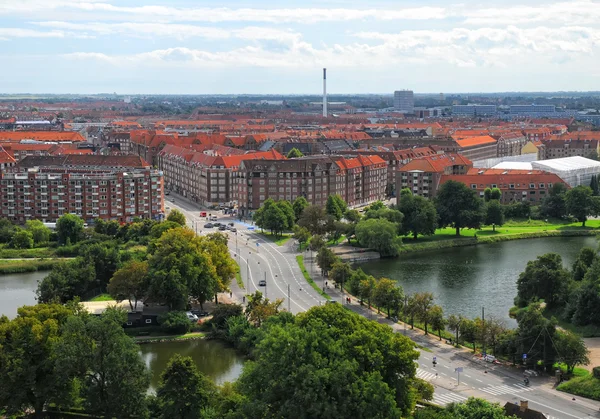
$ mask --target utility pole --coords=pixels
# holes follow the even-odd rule
[[[485,311],[483,305],[482,307],[482,353],[485,357],[486,355],[486,339],[485,320]]]
[[[291,306],[290,291],[290,287],[289,283],[287,287],[288,295],[288,311],[291,312]]]
[[[267,290],[266,275],[267,274],[266,271],[266,269],[264,273],[265,285],[265,300],[267,297]]]

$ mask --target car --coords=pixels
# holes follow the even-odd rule
[[[221,231],[223,231],[227,230],[227,227],[225,225],[221,224],[219,227],[220,232]]]
[[[171,203],[172,202],[175,202],[175,199],[174,198],[170,198]]]
[[[187,319],[193,322],[197,322],[199,318],[198,317],[198,316],[190,311],[191,312],[186,312]]]
[[[237,229],[235,227],[231,227],[230,230],[230,231],[235,233],[236,231],[237,233]]]
[[[215,226],[211,223],[206,223],[204,226],[204,228],[212,228]]]
[[[210,221],[217,221],[218,218],[215,216],[211,216],[210,219]]]
[[[190,310],[192,311],[190,312],[199,317],[205,317],[209,315],[210,314],[206,311],[200,310]]]
[[[259,280],[259,281],[258,285],[261,286],[266,286],[267,284],[266,285],[266,280]]]
[[[234,224],[235,223],[231,222],[227,224],[231,227],[235,226],[234,225]]]
[[[326,301],[326,304],[337,304],[338,302],[334,300],[330,300]]]

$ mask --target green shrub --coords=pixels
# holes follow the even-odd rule
[[[181,311],[172,311],[162,316],[159,317],[159,323],[162,329],[165,333],[174,334],[184,334],[189,332],[192,325],[185,312]]]
[[[600,366],[597,366],[592,369],[593,377],[600,379]]]
[[[212,312],[211,324],[220,329],[225,329],[227,324],[227,320],[231,317],[241,316],[243,312],[242,306],[238,304],[219,304]]]
[[[596,400],[600,400],[600,380],[591,375],[587,376],[577,377],[570,380],[559,385],[557,389],[564,392]]]

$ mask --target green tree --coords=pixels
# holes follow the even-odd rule
[[[301,227],[297,225],[294,228],[294,239],[296,239],[301,247],[306,243],[307,243],[310,238],[310,233],[305,227]]]
[[[267,328],[264,337],[258,343],[256,361],[247,364],[238,382],[240,392],[246,397],[245,412],[249,417],[284,417],[315,418],[322,417],[392,419],[408,415],[412,410],[418,397],[418,390],[413,386],[416,369],[415,361],[418,356],[411,341],[387,326],[371,322],[344,308],[340,305],[331,304],[320,307],[315,307],[297,316],[296,322],[281,325],[275,324]]]
[[[349,263],[345,263],[338,259],[333,264],[329,273],[328,278],[336,284],[340,286],[340,289],[343,289],[344,283],[350,280],[350,278],[352,275],[353,271]]]
[[[196,365],[191,357],[183,357],[176,353],[170,360],[161,376],[161,380],[156,394],[160,412],[160,418],[169,419],[193,419],[202,417],[201,412],[202,408],[209,406],[214,402],[218,395],[217,389],[214,383],[197,369]]]
[[[557,356],[557,361],[564,363],[567,367],[567,373],[572,374],[576,365],[589,365],[589,351],[581,337],[571,332],[564,330],[556,330],[555,341]]]
[[[56,367],[55,347],[61,338],[60,330],[67,318],[74,313],[71,308],[57,304],[37,304],[39,305],[19,308],[17,317],[10,321],[0,321],[0,379],[0,404],[10,416],[20,414],[27,410],[33,409],[36,418],[44,417],[44,410],[50,402],[59,403],[67,398],[72,389],[72,380],[62,378],[60,372]]]
[[[496,200],[500,201],[502,196],[502,193],[500,189],[496,187],[497,188],[492,188],[491,192],[491,196],[490,196],[492,200]]]
[[[562,219],[567,215],[566,198],[567,187],[562,183],[554,183],[547,197],[543,199],[540,207],[541,213],[545,216],[553,218]]]
[[[304,155],[301,151],[294,147],[288,152],[287,157],[288,159],[295,158],[299,158],[304,156]]]
[[[154,239],[156,239],[160,238],[163,233],[168,230],[181,227],[182,226],[178,223],[173,221],[166,221],[155,224],[151,229],[150,232],[150,237]]]
[[[401,241],[397,234],[398,229],[396,224],[384,219],[369,219],[361,221],[357,224],[355,234],[357,239],[361,244],[370,248],[380,253],[382,257],[397,256],[399,252],[399,246]]]
[[[584,228],[588,216],[595,213],[595,208],[594,201],[592,197],[592,190],[586,186],[578,186],[566,192],[566,206],[567,212],[581,222]]]
[[[156,300],[164,302],[172,309],[185,309],[189,296],[195,297],[202,304],[213,296],[219,288],[219,279],[210,255],[203,251],[200,240],[191,230],[184,228],[170,229],[162,235],[156,242],[155,249],[149,260],[149,292]]]
[[[215,267],[217,278],[217,287],[215,292],[224,292],[229,291],[231,282],[235,277],[237,270],[237,265],[235,261],[232,257],[227,246],[228,238],[226,235],[219,233],[215,233],[204,236],[197,237],[197,241],[201,252],[210,257],[211,264]]]
[[[475,321],[469,319],[463,318],[460,324],[460,335],[463,339],[463,341],[470,342],[472,343],[474,353],[476,350],[476,345],[478,334],[478,329]]]
[[[536,365],[539,361],[547,372],[553,372],[553,365],[556,361],[556,350],[554,342],[555,338],[557,321],[554,318],[548,319],[543,315],[543,309],[539,303],[531,303],[527,310],[522,310],[518,311],[516,317],[518,325],[516,333],[515,340],[520,348],[527,348],[527,362],[531,365]]]
[[[212,317],[210,323],[218,329],[225,329],[227,326],[227,320],[232,317],[241,316],[243,315],[243,307],[238,304],[218,304],[211,313]]]
[[[118,302],[128,300],[132,312],[137,310],[137,302],[144,297],[147,291],[146,287],[148,282],[148,261],[137,261],[133,260],[124,265],[123,267],[115,272],[108,285],[108,293]]]
[[[572,273],[574,281],[581,281],[593,263],[598,257],[596,250],[592,248],[588,247],[583,247],[580,251],[576,259],[573,264],[572,269]]]
[[[56,350],[58,368],[66,375],[79,380],[86,407],[91,412],[103,414],[107,417],[115,417],[120,418],[143,414],[146,409],[146,394],[150,381],[150,375],[140,355],[138,347],[134,340],[126,335],[122,326],[126,320],[126,312],[109,307],[102,316],[72,317],[68,318],[63,331],[63,336]]]
[[[447,321],[447,326],[449,330],[455,333],[455,344],[459,344],[459,337],[460,327],[463,320],[463,317],[452,314],[452,315],[448,316]]]
[[[283,212],[285,219],[285,230],[292,230],[296,223],[295,212],[292,205],[289,201],[285,200],[279,200],[276,204],[281,210]]]
[[[549,307],[553,307],[562,303],[564,300],[570,278],[569,272],[563,268],[561,256],[555,253],[549,253],[538,257],[535,261],[529,261],[524,272],[521,273],[517,282],[517,295],[515,298],[515,304],[520,307],[524,307],[532,301],[542,298]]]
[[[503,407],[497,403],[489,402],[485,400],[471,397],[465,403],[452,403],[446,407],[446,411],[450,413],[451,417],[457,419],[517,419],[516,416],[506,416]]]
[[[594,196],[598,196],[600,192],[600,189],[598,181],[597,175],[592,175],[591,181],[590,184],[590,188],[592,191],[592,195]]]
[[[29,230],[18,228],[13,235],[10,244],[12,248],[19,249],[29,249],[33,248],[34,243],[33,234]]]
[[[432,329],[438,331],[438,336],[440,341],[442,340],[441,335],[441,331],[445,329],[447,322],[443,315],[443,311],[442,307],[438,305],[434,305],[429,309],[428,316],[428,323],[431,325]]]
[[[328,219],[327,215],[322,207],[313,205],[310,205],[304,209],[298,221],[298,225],[307,229],[312,235],[319,234],[321,235],[327,233],[327,227]]]
[[[566,308],[572,308],[566,312],[568,317],[575,325],[587,325],[589,324],[600,325],[600,313],[598,309],[600,306],[600,282],[597,280],[587,280],[582,281],[581,285],[570,297],[570,305]],[[588,274],[592,269],[591,267]]]
[[[456,229],[456,235],[460,237],[460,229],[465,228],[479,228],[483,220],[482,202],[479,198],[474,190],[468,188],[465,184],[454,181],[447,181],[440,187],[436,197],[436,205],[440,227],[451,226]]]
[[[484,200],[485,202],[489,202],[491,199],[491,192],[492,192],[491,188],[488,187],[484,189]]]
[[[326,204],[326,213],[334,218],[339,221],[343,216],[347,209],[347,205],[345,201],[339,195],[335,194],[336,195],[329,195]]]
[[[41,221],[37,220],[28,220],[25,225],[25,227],[32,235],[35,246],[40,246],[49,242],[51,231],[49,228],[44,225]]]
[[[81,257],[88,263],[94,267],[95,277],[95,283],[97,287],[102,288],[106,287],[112,277],[120,265],[121,259],[121,255],[120,250],[117,244],[113,242],[104,242],[100,243],[95,243],[87,245],[81,247],[80,252]]]
[[[16,226],[9,220],[5,218],[0,218],[0,242],[3,243],[9,243],[16,229]]]
[[[64,262],[54,265],[50,273],[38,284],[37,295],[38,302],[42,303],[57,302],[63,304],[85,294],[95,279],[95,273],[94,266],[90,264],[82,258],[78,258],[72,261]]]
[[[298,222],[298,221],[301,217],[304,211],[304,209],[308,207],[309,205],[308,201],[302,196],[298,196],[294,201],[292,205],[294,211],[295,217],[295,221]]]
[[[248,302],[246,306],[245,313],[248,321],[259,327],[269,318],[279,313],[280,307],[283,302],[282,298],[271,302],[268,298],[264,298],[261,292],[257,291],[252,295],[248,295]]]
[[[497,225],[501,227],[504,223],[504,215],[502,206],[498,200],[491,200],[486,204],[485,211],[486,209],[485,221],[485,225],[493,225],[493,230],[495,233],[495,228]]]
[[[186,226],[186,218],[182,212],[177,209],[172,209],[166,219],[167,222],[173,222],[178,224],[183,227]]]
[[[407,235],[411,234],[416,241],[419,234],[424,235],[434,235],[438,218],[436,208],[431,201],[423,197],[417,195],[413,195],[410,189],[405,188],[401,192],[399,199],[398,208],[400,212],[404,215],[400,230],[400,235]]]
[[[58,219],[56,225],[56,231],[59,244],[63,245],[66,244],[72,244],[77,243],[79,239],[84,227],[84,223],[82,219],[78,216],[74,214],[65,214]]]
[[[169,334],[178,334],[180,335],[188,333],[191,330],[192,324],[185,311],[170,311],[163,314],[158,317],[158,321],[160,325],[163,332]]]
[[[415,307],[415,316],[420,322],[424,324],[424,329],[426,336],[428,333],[428,328],[430,317],[430,311],[433,306],[433,294],[428,292],[421,293],[415,293],[413,296]]]
[[[320,235],[316,234],[311,237],[310,242],[310,249],[313,251],[319,251],[320,249],[326,245],[326,243],[324,237]]]
[[[338,259],[336,255],[328,248],[324,246],[319,249],[316,259],[319,266],[323,272],[328,273],[331,269],[333,265]]]
[[[386,310],[388,318],[390,317],[392,312],[397,315],[401,308],[404,300],[404,293],[402,287],[392,280],[387,278],[380,278],[377,282],[373,294],[373,301],[375,305]]]
[[[261,208],[254,213],[254,220],[256,225],[262,229],[266,229],[271,231],[271,233],[280,234],[284,231],[293,228],[295,216],[292,206],[290,205],[288,201],[279,201],[275,202],[270,198],[266,200]]]

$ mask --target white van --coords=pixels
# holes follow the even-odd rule
[[[190,320],[192,322],[197,322],[199,318],[198,317],[198,316],[190,312],[186,312],[186,315],[189,321]]]

